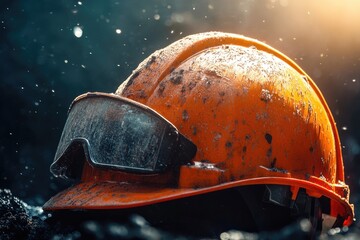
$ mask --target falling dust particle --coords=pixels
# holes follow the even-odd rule
[[[73,34],[76,36],[74,37],[81,38],[83,34],[83,31],[81,27],[77,26],[76,25],[73,29]]]

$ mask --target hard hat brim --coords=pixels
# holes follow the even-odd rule
[[[66,189],[54,196],[45,203],[42,209],[53,211],[53,210],[74,209],[113,209],[132,208],[152,204],[197,194],[198,190],[194,189],[189,189],[169,188],[149,186],[124,182],[100,182],[86,182],[80,183]]]
[[[336,205],[346,217],[344,225],[349,225],[353,222],[354,212],[353,205],[349,204],[348,200],[343,198],[326,188],[305,180],[301,180],[292,178],[288,178],[288,182],[284,184],[284,179],[279,177],[262,177],[230,182],[219,185],[201,188],[174,188],[159,186],[152,186],[141,184],[136,184],[125,182],[102,182],[98,181],[86,182],[81,182],[64,190],[51,198],[44,204],[43,209],[47,211],[66,210],[76,210],[80,209],[87,210],[124,209],[139,207],[192,196],[217,191],[224,189],[249,185],[264,184],[268,184],[288,185],[294,187],[316,190],[320,195],[328,197],[332,201],[332,205]]]

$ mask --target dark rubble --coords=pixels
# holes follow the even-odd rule
[[[195,239],[208,239],[239,240],[243,239],[252,240],[276,240],[289,239],[296,240],[309,239],[310,222],[304,219],[293,224],[289,225],[278,231],[272,232],[250,233],[241,231],[234,229],[230,229],[222,233],[217,237],[194,237],[190,235],[177,235],[152,227],[142,216],[134,214],[129,216],[128,220],[121,222],[113,221],[91,220],[87,217],[76,219],[68,219],[66,214],[56,216],[50,213],[45,213],[41,207],[28,205],[23,201],[12,195],[11,191],[6,189],[0,189],[0,238],[4,240],[17,239],[51,239],[55,240],[62,239],[72,240],[81,239],[145,239],[151,240],[172,239],[186,240]],[[359,222],[348,228],[348,227],[332,229],[327,232],[320,235],[317,239],[324,240],[360,239],[360,231]],[[196,222],[193,226],[196,227]]]

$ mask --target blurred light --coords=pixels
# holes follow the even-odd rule
[[[300,227],[303,232],[310,232],[312,225],[311,227],[311,222],[307,219],[302,219],[300,222]]]
[[[220,234],[220,239],[222,240],[226,240],[230,239],[230,234],[226,232],[224,232]]]
[[[171,23],[182,23],[184,22],[186,17],[189,17],[184,15],[186,14],[174,13],[171,16]]]
[[[220,234],[220,239],[223,240],[233,240],[250,239],[256,239],[254,238],[249,238],[249,236],[245,236],[242,232],[235,230],[229,230],[231,231],[224,232]]]
[[[117,34],[121,34],[122,32],[122,30],[121,29],[117,29],[115,30]]]
[[[341,230],[338,226],[337,228],[333,228],[328,231],[329,236],[330,235],[334,235],[337,234],[341,232]]]
[[[148,223],[146,220],[146,219],[139,215],[135,214],[134,214],[130,216],[130,221],[136,225],[140,227],[143,227],[149,224]]]
[[[155,14],[154,17],[155,20],[159,20],[160,19],[160,15],[159,14]]]
[[[73,34],[76,36],[74,37],[81,38],[83,34],[83,30],[80,28],[82,27],[76,26],[73,28]]]

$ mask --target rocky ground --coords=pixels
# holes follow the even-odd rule
[[[71,220],[66,218],[66,215],[57,216],[44,212],[41,207],[28,205],[17,197],[13,196],[10,190],[4,190],[0,189],[0,239],[6,240],[15,239],[54,239],[52,240],[65,239],[71,240],[80,239],[148,239],[152,240],[165,239],[180,239],[184,240],[191,239],[213,239],[234,240],[247,239],[251,240],[280,239],[309,239],[310,222],[306,220],[303,220],[285,227],[279,231],[273,232],[249,233],[236,230],[230,230],[222,233],[217,237],[193,237],[188,235],[184,236],[163,231],[151,226],[141,215],[130,215],[126,221],[107,221],[109,222],[85,219]],[[349,227],[332,229],[328,232],[320,235],[319,239],[323,240],[332,239],[336,240],[349,239],[360,239],[360,226],[358,222]]]

